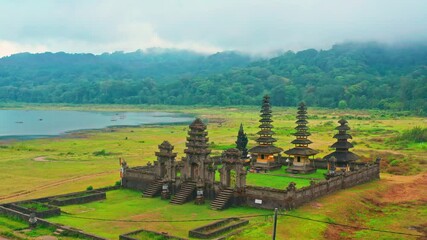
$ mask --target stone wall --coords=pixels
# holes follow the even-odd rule
[[[91,191],[92,192],[88,192],[76,194],[55,198],[54,198],[49,202],[52,204],[56,206],[63,206],[75,204],[81,204],[96,201],[102,200],[106,199],[106,194],[105,192]]]
[[[135,235],[142,232],[150,233],[154,235],[160,237],[157,239],[162,239],[181,240],[186,240],[186,239],[174,236],[172,236],[166,233],[157,232],[155,231],[151,231],[143,229],[142,229],[120,235],[119,238],[119,240],[140,240],[140,238],[132,237]]]
[[[193,229],[189,231],[189,237],[194,238],[206,239],[210,239],[214,237],[225,233],[237,228],[239,228],[249,223],[249,220],[242,219],[236,218],[230,218],[228,219],[220,220],[200,227]]]
[[[314,159],[313,162],[315,168],[318,169],[327,169],[327,161],[326,161],[322,159]]]
[[[142,191],[146,190],[151,183],[155,180],[155,176],[154,172],[141,168],[130,168],[125,170],[125,172],[122,179],[122,185],[123,187]]]
[[[29,214],[27,214],[11,209],[4,206],[0,206],[0,214],[8,216],[12,218],[16,218],[22,220],[26,222],[28,222],[29,218]]]
[[[59,208],[54,206],[46,205],[48,204],[38,203],[43,205],[48,208],[47,210],[39,211],[34,210],[21,206],[20,203],[30,203],[35,201],[26,201],[24,202],[20,202],[12,203],[4,205],[4,207],[26,214],[29,214],[34,213],[36,217],[41,218],[46,218],[60,215],[61,212]]]
[[[292,209],[302,205],[315,199],[326,195],[341,189],[344,189],[370,181],[379,179],[379,164],[373,164],[375,165],[366,166],[354,172],[347,172],[342,175],[316,183],[314,183],[309,186],[298,189],[296,189],[290,186],[285,190],[250,186],[247,186],[245,194],[246,198],[246,205],[257,208],[272,209],[276,208],[283,209]]]
[[[245,190],[241,192],[239,191],[235,193],[230,203],[234,205],[247,205],[252,207],[268,209],[280,208],[281,209],[291,209],[338,190],[347,188],[370,181],[375,179],[379,179],[379,164],[367,165],[364,163],[357,165],[357,170],[352,172],[346,172],[336,177],[316,183],[314,183],[309,186],[298,189],[294,187],[290,186],[282,190],[262,187],[246,186]],[[144,168],[132,168],[126,170],[123,179],[123,186],[127,188],[143,191],[155,180],[155,176],[153,172]],[[211,193],[206,192],[205,197],[209,199],[214,199],[220,190],[218,183],[215,183]],[[179,190],[180,182],[178,181],[171,185],[171,191],[174,193]],[[321,168],[324,161],[314,161]]]
[[[55,228],[62,229],[66,236],[67,235],[76,236],[76,237],[84,239],[105,240],[107,240],[106,239],[93,234],[87,233],[80,230],[76,229],[66,226],[54,223],[52,223],[44,219],[38,218],[37,219],[37,224],[39,225],[43,225],[43,226]],[[29,215],[13,209],[8,208],[3,205],[4,206],[0,206],[0,214],[8,216],[13,218],[17,218],[26,222],[28,222],[29,216]]]
[[[45,203],[49,203],[51,200],[55,198],[66,197],[74,195],[87,193],[96,192],[103,192],[112,190],[116,190],[121,188],[121,186],[110,186],[106,187],[98,188],[96,189],[70,193],[57,195],[50,196],[33,199],[31,200],[33,201]]]

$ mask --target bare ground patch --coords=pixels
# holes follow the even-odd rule
[[[33,158],[33,161],[40,162],[48,162],[51,160],[48,160],[46,156],[41,156]]]
[[[389,186],[387,190],[379,193],[378,200],[384,203],[396,203],[415,202],[419,202],[422,204],[427,204],[427,173],[411,176],[401,176],[391,175],[386,178],[388,182]]]
[[[382,178],[381,183],[381,188],[370,189],[364,192],[360,195],[359,200],[353,199],[351,206],[344,206],[339,213],[329,213],[328,216],[332,217],[338,222],[358,227],[366,227],[367,220],[376,218],[387,215],[383,210],[390,206],[400,206],[407,208],[415,209],[427,204],[427,172],[412,176],[401,176],[385,174]],[[325,239],[352,239],[355,233],[360,230],[354,228],[350,228],[329,224],[324,234]],[[406,227],[407,221],[403,223],[401,221],[388,226],[393,230],[403,232],[407,232],[404,230],[412,230],[425,235],[427,231],[427,224],[417,225],[415,222],[413,227]],[[319,208],[316,203],[311,204],[313,208]],[[324,208],[328,208],[327,203]],[[405,216],[411,218],[409,214]]]

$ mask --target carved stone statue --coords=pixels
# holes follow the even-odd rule
[[[295,191],[296,189],[296,183],[292,182],[290,183],[289,183],[288,187],[285,189],[288,191]]]

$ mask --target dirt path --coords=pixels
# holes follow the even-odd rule
[[[50,161],[46,159],[46,156],[41,156],[33,158],[33,161],[40,162],[48,162]]]
[[[39,236],[41,237],[37,237],[36,240],[56,240],[59,238],[52,236]]]
[[[90,179],[95,177],[102,176],[118,172],[115,170],[111,171],[98,173],[86,175],[74,177],[68,179],[60,180],[55,181],[55,182],[36,187],[36,188],[9,195],[1,196],[0,197],[0,201],[6,200],[7,199],[11,199],[20,196],[28,195],[29,194],[40,191],[50,188],[55,187],[71,182],[82,180]]]

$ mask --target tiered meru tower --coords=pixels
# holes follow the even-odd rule
[[[270,102],[270,98],[267,94],[263,99],[262,107],[260,113],[261,119],[259,122],[262,124],[259,126],[260,130],[257,134],[260,136],[257,139],[258,146],[253,147],[249,151],[256,159],[254,165],[255,168],[268,169],[278,168],[281,166],[275,160],[275,155],[283,151],[284,150],[273,145],[276,139],[272,137],[274,135],[272,122],[272,114]]]
[[[208,133],[206,130],[206,125],[198,118],[193,121],[189,127],[190,129],[188,133],[185,152],[187,156],[183,159],[184,165],[181,174],[184,181],[188,180],[189,181],[200,182],[212,184],[214,183],[214,174],[207,170],[212,166],[212,161],[209,156],[211,152],[208,142],[209,138],[207,137]]]
[[[181,172],[181,188],[171,201],[171,203],[178,204],[182,204],[193,199],[196,195],[196,203],[201,204],[204,202],[205,197],[209,198],[213,198],[214,194],[214,190],[215,170],[213,166],[213,163],[209,155],[211,151],[208,143],[209,139],[207,136],[206,125],[198,118],[190,124],[185,151],[186,155],[182,160],[183,164]]]
[[[292,166],[288,167],[287,171],[293,173],[311,173],[316,171],[316,170],[308,157],[315,155],[319,152],[307,146],[312,143],[307,137],[311,135],[307,126],[308,123],[307,118],[307,109],[304,103],[300,103],[297,114],[297,126],[295,129],[298,131],[293,135],[297,138],[290,143],[295,144],[295,147],[284,152],[293,157],[293,162]]]
[[[329,162],[331,159],[335,161],[336,170],[341,171],[350,171],[351,166],[355,161],[359,159],[359,156],[349,151],[350,148],[353,148],[353,144],[349,143],[347,139],[352,139],[352,136],[346,132],[351,128],[346,124],[348,123],[345,119],[341,119],[337,122],[341,125],[335,128],[339,132],[333,137],[338,140],[330,147],[336,149],[335,151],[325,156],[323,159]],[[329,169],[329,163],[328,166]]]

